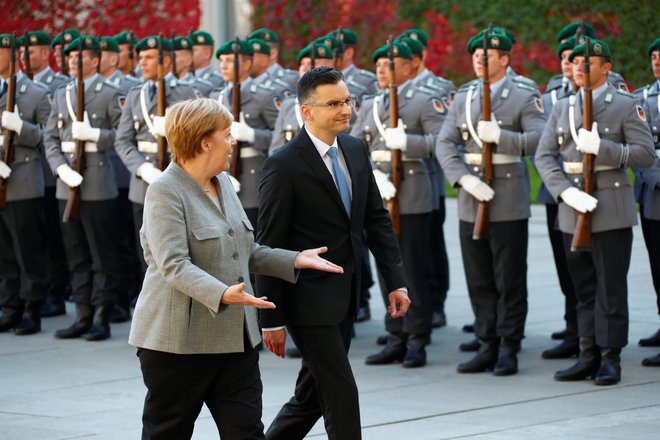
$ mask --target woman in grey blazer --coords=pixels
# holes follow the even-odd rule
[[[249,280],[249,272],[296,281],[298,269],[314,269],[342,274],[343,269],[320,257],[326,247],[299,252],[268,248],[254,242],[253,229],[226,174],[234,141],[230,133],[232,117],[227,109],[215,101],[203,98],[179,103],[170,108],[166,117],[166,131],[173,161],[161,176],[150,185],[146,195],[143,226],[140,235],[148,268],[132,321],[129,344],[137,346],[144,382],[148,389],[143,412],[143,439],[190,439],[201,405],[206,404],[213,416],[223,440],[264,438],[261,416],[261,384],[256,346],[261,341],[255,308],[275,308],[265,297],[255,298]]]

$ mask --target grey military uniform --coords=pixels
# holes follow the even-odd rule
[[[269,67],[266,71],[271,79],[277,79],[287,84],[292,91],[295,91],[296,89],[299,76],[298,72],[293,70],[287,69],[278,64],[274,64]]]
[[[201,77],[197,77],[191,73],[189,71],[186,75],[179,79],[180,83],[189,85],[199,92],[203,97],[209,97],[210,93],[216,86],[210,81],[206,80]]]
[[[518,81],[516,82],[522,83],[534,88],[540,95],[540,90],[538,84],[532,79],[516,73],[509,65],[506,70],[506,75],[512,79]]]
[[[255,130],[255,138],[254,143],[250,144],[245,143],[241,148],[241,162],[240,166],[241,172],[238,179],[241,184],[241,189],[238,194],[244,209],[256,209],[258,205],[258,187],[261,176],[261,170],[270,146],[272,138],[272,132],[278,115],[280,102],[277,91],[273,88],[265,88],[250,81],[241,85],[241,110],[248,125]],[[211,93],[211,99],[216,99],[222,104],[231,109],[231,87],[220,90],[216,90]]]
[[[285,144],[291,140],[299,133],[302,128],[304,123],[297,97],[293,96],[282,101],[280,110],[277,116],[272,134],[272,139],[268,151],[268,155],[270,155]]]
[[[157,92],[150,100],[149,95],[149,88],[152,83],[148,81],[141,85],[133,88],[128,93],[125,99],[123,111],[119,122],[115,144],[115,148],[121,160],[131,174],[131,178],[129,190],[129,200],[138,204],[144,204],[145,195],[149,185],[136,175],[136,170],[146,162],[151,162],[155,167],[157,158],[157,139],[150,133],[149,128],[157,111]],[[197,92],[190,85],[181,83],[170,74],[165,78],[166,96],[166,103],[170,106],[175,103],[197,97]]]
[[[81,201],[93,201],[113,199],[118,195],[116,181],[107,150],[114,149],[115,130],[121,114],[120,101],[120,91],[113,85],[105,81],[98,75],[85,90],[85,110],[88,114],[90,126],[101,129],[99,140],[94,143],[97,151],[85,153],[86,166],[83,175],[84,179],[81,185]],[[44,141],[48,161],[54,174],[60,165],[67,164],[73,168],[75,160],[75,146],[72,151],[71,146],[75,143],[71,132],[76,100],[76,82],[72,81],[66,86],[57,89],[53,98],[52,109],[45,131]],[[67,200],[70,194],[69,187],[58,178],[56,196],[59,200]]]
[[[656,158],[652,167],[644,169],[639,171],[638,179],[640,180],[639,196],[638,200],[643,208],[643,213],[644,218],[657,221],[660,221],[660,83],[656,80],[655,82],[637,90],[634,94],[643,100],[646,117],[650,127],[656,154]]]
[[[376,75],[372,72],[358,68],[353,64],[342,71],[345,78],[346,82],[354,82],[366,89],[365,94],[372,95],[376,94],[378,91],[378,87]]]
[[[295,95],[295,88],[292,88],[290,84],[276,77],[271,77],[267,71],[257,77],[252,78],[252,82],[258,85],[266,87],[268,89],[274,89],[279,95],[281,99],[284,99]]]
[[[195,70],[194,76],[203,80],[210,82],[213,86],[213,88],[223,87],[225,86],[225,82],[221,73],[215,70],[209,65],[203,68]]]

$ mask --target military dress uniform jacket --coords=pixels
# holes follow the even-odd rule
[[[157,140],[149,131],[154,117],[157,113],[157,91],[151,100],[149,96],[149,89],[152,83],[148,81],[143,84],[131,89],[125,99],[123,110],[117,131],[115,146],[118,155],[131,174],[131,179],[129,189],[129,200],[138,204],[144,204],[145,194],[149,185],[136,175],[137,169],[146,162],[150,162],[156,167],[158,149]],[[181,101],[197,98],[198,92],[188,84],[181,83],[172,76],[168,76],[165,81],[165,96],[167,107]]]
[[[300,131],[304,125],[304,121],[297,98],[293,96],[282,101],[280,110],[276,119],[274,129],[272,133],[272,139],[268,151],[269,156],[286,143],[293,139]]]
[[[660,221],[660,85],[658,81],[655,82],[643,88],[636,90],[635,95],[642,98],[646,116],[651,132],[655,150],[657,156],[652,167],[638,171],[636,182],[640,181],[638,200],[643,207],[643,216],[648,219]]]
[[[221,73],[215,70],[209,65],[201,69],[195,70],[195,77],[199,78],[212,84],[214,88],[222,88],[226,85],[223,77]]]
[[[342,71],[346,83],[353,82],[366,89],[366,94],[373,95],[378,92],[378,87],[376,75],[372,72],[358,68],[353,64]]]
[[[416,88],[411,81],[398,88],[399,115],[406,127],[407,141],[407,150],[402,153],[403,163],[403,174],[399,190],[400,214],[420,214],[432,212],[434,205],[433,201],[434,195],[431,179],[425,160],[432,157],[436,136],[442,125],[447,112],[441,101],[434,97],[433,91],[423,88]],[[358,118],[351,131],[351,135],[365,140],[369,147],[373,168],[389,174],[391,170],[391,150],[386,146],[384,138],[385,129],[389,126],[389,110],[385,102],[388,91],[383,91],[377,95],[364,98]]]
[[[592,233],[630,227],[637,223],[634,198],[630,180],[626,171],[627,166],[644,168],[652,165],[655,157],[651,136],[642,110],[634,96],[607,84],[606,90],[593,101],[593,116],[601,139],[599,152],[596,158],[596,180],[594,197],[598,199],[598,205],[593,212]],[[551,194],[557,201],[562,192],[571,186],[583,188],[582,166],[582,154],[577,150],[573,132],[577,133],[582,126],[583,112],[581,93],[560,99],[554,107],[542,136],[536,156],[536,165],[540,175]],[[560,201],[558,215],[559,230],[573,235],[577,219],[577,211]],[[571,113],[574,121],[574,130],[571,129]]]
[[[34,82],[22,74],[16,85],[16,104],[23,123],[20,134],[14,133],[14,161],[8,164],[12,171],[7,183],[7,202],[44,197],[44,177],[41,148],[43,131],[49,116],[51,108],[48,87],[42,84]],[[4,126],[0,135],[0,159],[4,159]],[[6,108],[8,95],[6,92],[0,99],[0,112]]]
[[[200,77],[196,77],[191,73],[189,72],[177,81],[182,84],[185,84],[191,86],[199,92],[201,96],[208,97],[213,89],[216,87],[213,83]]]
[[[241,172],[238,179],[241,184],[241,189],[238,194],[244,209],[258,208],[258,187],[261,176],[261,170],[271,143],[273,130],[279,111],[280,101],[276,90],[272,88],[267,88],[251,82],[245,87],[241,87],[241,110],[248,125],[255,130],[255,139],[253,144],[242,143],[240,154],[240,166]],[[211,94],[211,99],[215,99],[230,110],[232,108],[231,93],[231,87],[220,90],[216,89]]]
[[[493,144],[494,177],[491,185],[495,193],[490,203],[490,222],[523,220],[530,217],[530,189],[526,164],[522,157],[534,155],[545,123],[545,118],[541,103],[534,88],[523,82],[519,82],[507,76],[495,93],[491,94],[491,109],[501,129],[500,144]],[[478,138],[476,128],[482,114],[481,80],[475,80],[462,86],[457,93],[437,141],[436,156],[450,184],[455,187],[459,179],[469,173],[481,178],[483,174],[481,163],[481,142]],[[475,221],[478,204],[477,200],[461,188],[458,195],[460,220],[471,223]]]
[[[299,77],[299,73],[294,70],[287,69],[278,64],[274,64],[269,67],[266,71],[270,78],[279,80],[287,84],[292,91],[296,91],[297,84]]]
[[[100,75],[85,89],[85,107],[91,127],[101,128],[98,142],[86,142],[85,165],[81,187],[81,201],[95,201],[112,199],[118,196],[116,180],[107,151],[114,148],[115,132],[121,113],[120,103],[121,93],[115,86],[105,81]],[[77,90],[76,81],[72,82],[56,90],[52,104],[52,110],[45,129],[44,141],[48,162],[54,174],[60,165],[65,164],[75,167],[75,142],[72,136],[72,123],[75,117],[76,96]],[[69,187],[58,178],[56,193],[56,199],[67,200],[70,194]]]

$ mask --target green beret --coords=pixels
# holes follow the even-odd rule
[[[418,40],[414,40],[408,37],[400,37],[396,40],[403,43],[410,48],[412,54],[416,55],[420,57],[422,56],[423,50],[424,48],[422,43]]]
[[[172,41],[173,49],[174,51],[181,50],[185,50],[192,51],[193,44],[190,38],[182,36],[176,36]]]
[[[273,31],[265,28],[260,29],[256,30],[249,34],[247,38],[248,40],[255,39],[259,39],[263,40],[267,42],[274,42],[279,43],[280,40],[277,34]]]
[[[346,45],[353,45],[357,44],[357,34],[353,31],[349,29],[342,29],[338,34],[338,30],[331,31],[326,35],[333,36],[341,41]]]
[[[42,31],[34,31],[26,33],[28,38],[27,44],[29,46],[50,46],[52,41],[49,35]],[[25,45],[25,42],[22,38],[21,45]]]
[[[513,44],[509,38],[504,34],[496,33],[494,32],[489,35],[487,42],[488,48],[506,51],[511,51]],[[481,33],[476,36],[470,39],[468,43],[468,50],[470,54],[473,54],[477,48],[483,48],[483,33]]]
[[[300,61],[304,58],[311,58],[312,52],[312,44],[314,47],[314,52],[315,58],[322,59],[333,59],[333,50],[328,46],[322,43],[314,42],[308,45],[298,53],[297,59],[297,63],[300,64]]]
[[[138,52],[145,50],[158,49],[158,42],[159,36],[154,35],[146,37],[139,41],[135,47],[135,50]],[[170,52],[172,51],[172,44],[170,40],[162,37],[162,47],[163,51]]]
[[[611,57],[611,52],[609,46],[604,42],[600,40],[596,39],[588,39],[589,49],[589,55],[592,56],[606,57],[607,58]],[[575,46],[572,51],[568,60],[572,62],[575,57],[580,55],[584,55],[585,49],[585,44],[584,42]]]
[[[503,35],[505,36],[511,41],[512,45],[515,45],[517,41],[514,33],[510,30],[506,28],[502,27],[495,27],[491,30],[494,34]],[[483,38],[483,34],[487,32],[489,28],[485,28],[480,31],[474,38]]]
[[[12,41],[13,37],[12,34],[0,34],[0,48],[6,49],[5,48],[11,49]],[[17,44],[18,42],[18,37],[16,42]]]
[[[572,51],[576,44],[576,40],[575,36],[571,36],[563,42],[559,44],[558,48],[557,49],[557,54],[560,59],[562,58],[562,53],[567,50],[571,50]]]
[[[132,42],[133,45],[135,45],[139,42],[136,36],[133,32],[122,32],[114,36],[114,38],[119,45],[125,44],[129,44]]]
[[[411,50],[407,45],[400,41],[393,41],[393,54],[395,58],[412,59],[412,54]],[[372,57],[372,60],[375,64],[379,58],[388,58],[389,45],[386,44],[380,48],[375,51]]]
[[[270,46],[267,42],[262,39],[258,38],[250,38],[247,43],[252,47],[254,54],[258,53],[268,55],[270,55],[271,50]]]
[[[237,41],[234,39],[228,41],[223,44],[217,49],[215,53],[215,57],[218,58],[222,55],[234,54],[235,42]],[[247,40],[239,40],[238,53],[244,55],[253,55],[254,51],[252,47]]]
[[[320,43],[325,45],[329,47],[333,50],[338,50],[342,54],[345,50],[345,46],[343,42],[339,40],[334,36],[330,35],[326,35],[326,36],[318,38],[314,40],[316,43]]]
[[[59,45],[67,45],[71,43],[75,39],[81,36],[80,32],[76,29],[67,29],[62,32],[56,35],[56,37],[52,40],[51,45],[53,47]]]
[[[197,45],[214,46],[214,40],[212,36],[207,32],[199,30],[194,32],[190,35],[190,39],[193,41],[193,45]]]
[[[557,36],[557,41],[560,42],[572,36],[574,36],[579,28],[582,27],[582,34],[592,38],[596,35],[593,27],[590,23],[586,22],[576,22],[570,24],[566,26],[561,30]]]
[[[104,36],[99,39],[99,45],[101,50],[104,51],[119,53],[119,46],[117,42],[114,37]]]
[[[69,55],[70,52],[78,51],[80,47],[80,42],[82,39],[82,50],[100,51],[100,47],[99,40],[95,37],[91,35],[82,35],[75,39],[65,47],[64,51],[64,55]]]
[[[651,44],[648,48],[648,55],[651,56],[652,52],[656,51],[660,51],[660,38],[656,38]]]
[[[418,40],[422,43],[424,47],[428,47],[428,38],[427,34],[423,31],[419,29],[408,29],[401,34],[398,38],[405,37],[410,38],[414,40]]]

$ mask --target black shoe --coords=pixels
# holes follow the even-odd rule
[[[129,321],[131,318],[130,309],[126,307],[122,306],[116,303],[112,310],[111,318],[110,319],[110,323],[121,323]]]
[[[22,307],[18,308],[6,307],[2,307],[2,315],[0,315],[0,333],[8,331],[18,326],[22,319],[22,313],[23,315]]]
[[[660,346],[660,328],[659,330],[649,337],[640,339],[638,343],[640,345],[638,346],[649,347],[656,347]]]
[[[51,317],[58,316],[66,314],[65,304],[63,299],[56,300],[48,298],[42,304],[40,309],[40,313],[41,317]]]
[[[550,349],[543,351],[542,358],[547,359],[564,359],[573,357],[579,355],[579,345],[578,338],[569,337],[554,347]]]
[[[472,359],[467,362],[459,364],[457,368],[457,373],[479,373],[491,370],[493,369],[495,365],[497,360],[496,353],[488,354],[481,353],[477,353]]]
[[[551,339],[556,340],[562,340],[566,338],[567,333],[566,329],[563,330],[551,333]]]
[[[426,352],[424,346],[412,348],[408,346],[403,360],[403,368],[415,368],[422,367],[426,365]]]
[[[20,323],[16,327],[14,331],[16,335],[29,335],[37,333],[41,331],[41,317],[39,312],[41,307],[41,301],[36,303],[28,303],[25,308],[25,312]]]
[[[368,365],[381,365],[394,363],[403,361],[407,350],[406,343],[407,339],[407,335],[389,333],[387,343],[381,351],[375,354],[368,356],[364,362]],[[416,345],[416,347],[421,347],[423,350],[423,345]]]
[[[381,345],[383,346],[387,344],[388,336],[389,335],[382,335],[377,337],[376,342],[377,345]]]
[[[446,316],[444,311],[434,311],[432,314],[432,322],[431,324],[432,328],[440,328],[445,327],[447,323]]]
[[[367,321],[371,319],[370,309],[368,305],[363,307],[359,307],[356,316],[355,322],[363,322]]]
[[[285,349],[285,353],[286,357],[291,358],[300,358],[303,356],[302,355],[298,348],[294,345]]]
[[[77,338],[88,332],[92,326],[93,314],[93,308],[87,304],[76,304],[76,320],[68,327],[58,330],[54,333],[54,337],[61,339],[68,339]]]
[[[462,331],[468,333],[474,333],[474,325],[472,324],[466,324],[462,327]]]
[[[660,354],[657,354],[657,355],[643,359],[642,364],[643,366],[652,367],[660,367]]]
[[[479,350],[480,344],[477,338],[468,341],[460,344],[459,346],[459,350],[463,352],[475,352]]]
[[[619,348],[603,348],[601,354],[602,361],[595,378],[594,385],[613,385],[619,383],[621,379],[620,354],[621,349]]]
[[[601,362],[599,349],[595,346],[593,338],[587,337],[581,337],[579,340],[579,344],[580,352],[578,360],[574,365],[567,369],[558,371],[554,374],[554,379],[558,381],[578,381],[594,377],[599,369]]]
[[[89,331],[81,336],[88,341],[98,341],[105,340],[111,337],[110,324],[110,320],[113,310],[113,304],[102,304],[104,305],[97,306],[94,314],[93,323]]]
[[[496,362],[492,373],[496,376],[507,376],[515,374],[518,372],[518,362],[516,354],[504,350],[500,350],[498,354],[497,362]]]

